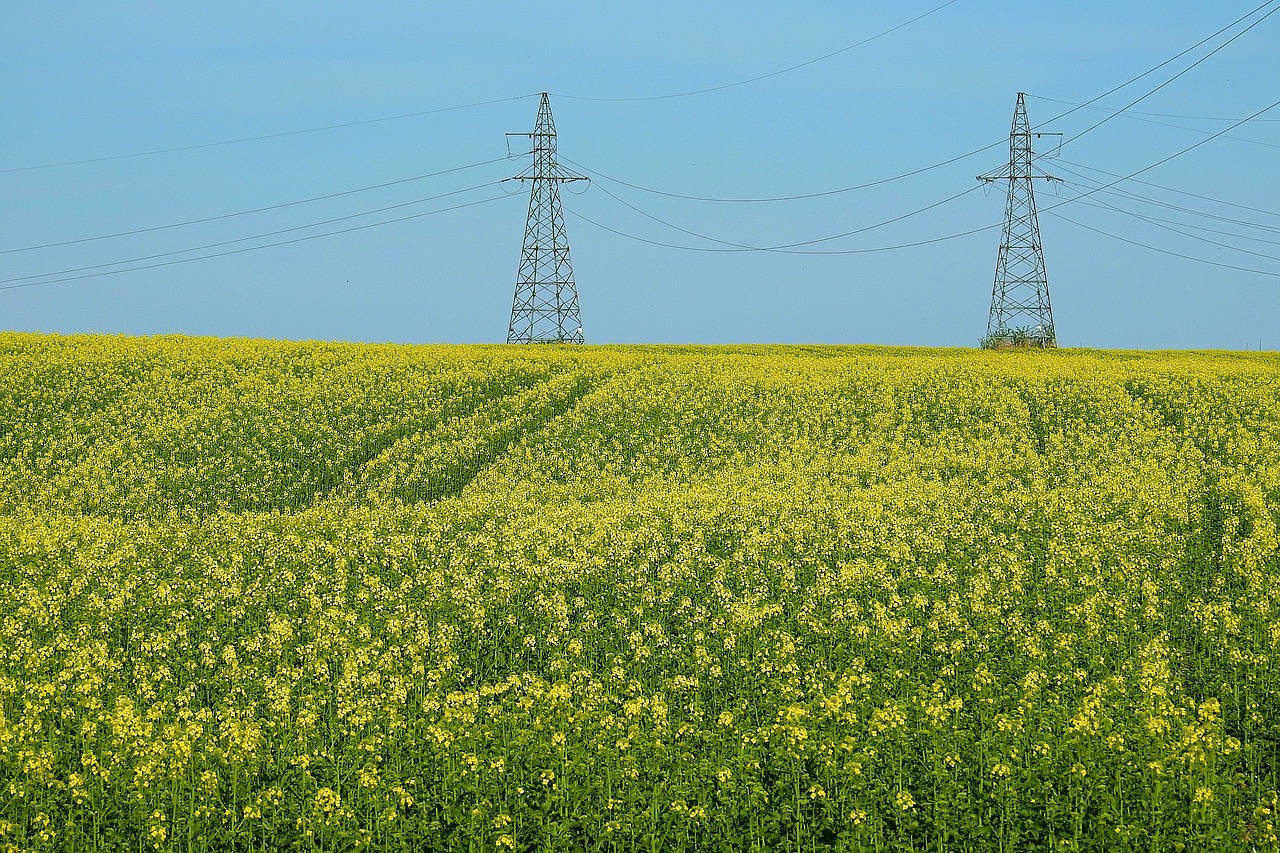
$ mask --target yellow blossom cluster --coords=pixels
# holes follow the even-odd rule
[[[0,334],[0,842],[0,852],[85,849],[182,850],[1275,849],[1280,714],[1280,359],[1264,354],[757,347],[433,347]]]

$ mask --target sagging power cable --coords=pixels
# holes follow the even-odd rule
[[[0,169],[0,174],[47,169],[120,160],[218,147],[275,139],[424,116],[537,97],[538,93],[493,99],[408,113],[289,131],[174,147],[19,167]]]
[[[0,250],[0,254],[9,254],[78,244],[154,232],[227,219],[317,202],[418,181],[505,161],[505,156],[472,164],[364,187],[224,214],[215,215],[191,220],[88,237],[17,248]]]
[[[486,183],[410,201],[287,228],[187,248],[111,262],[5,279],[0,279],[0,284],[5,284],[70,274],[141,262],[266,238],[350,220],[437,200],[489,187],[496,187],[501,182]]]
[[[121,269],[92,272],[53,279],[0,285],[0,291],[34,287],[152,269],[234,255],[371,229],[498,201],[513,197],[504,193],[488,198],[387,220],[260,245],[247,247],[195,257],[177,259]]]

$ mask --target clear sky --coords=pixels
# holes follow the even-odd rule
[[[508,159],[505,133],[532,130],[540,91],[550,92],[563,159],[598,176],[580,196],[562,191],[587,343],[696,342],[866,343],[974,346],[985,330],[1004,208],[1003,188],[982,189],[975,177],[1005,164],[1016,92],[1024,92],[1033,130],[1065,134],[1038,138],[1039,168],[1065,180],[1035,186],[1059,343],[1066,347],[1280,349],[1280,107],[1232,128],[1280,98],[1280,17],[1278,0],[1178,59],[1174,57],[1260,6],[1261,0],[1019,2],[1012,0],[775,3],[752,0],[479,3],[78,2],[8,4],[0,42],[0,328],[67,333],[184,334],[409,342],[505,341],[526,214],[527,187],[498,182],[523,170],[529,159]],[[801,248],[840,254],[688,251],[653,242],[704,249],[792,244],[858,231]],[[873,187],[773,203],[700,201],[668,195],[755,199],[820,193],[882,181]],[[39,282],[227,252],[216,258],[46,284]],[[1081,110],[1081,105],[1173,58],[1171,62]],[[396,219],[401,221],[303,241],[299,239]],[[1145,168],[1135,179],[1062,203]]]

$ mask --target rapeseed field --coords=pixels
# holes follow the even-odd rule
[[[1280,720],[1280,358],[1263,354],[770,347],[411,347],[233,340],[3,334],[0,353],[0,851],[444,850],[850,850],[1275,850]]]

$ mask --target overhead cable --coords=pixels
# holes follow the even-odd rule
[[[53,279],[0,285],[0,290],[9,290],[42,286],[52,284],[146,270],[240,254],[375,228],[502,200],[514,196],[504,193],[497,196],[397,218],[255,246],[247,247],[195,257],[172,260],[122,269],[99,271]]]
[[[1233,124],[1179,151],[1128,175],[1117,178],[1109,183],[1075,197],[1063,201],[1044,210],[1051,210],[1080,200],[1151,170],[1206,144],[1280,105],[1280,101],[1276,101],[1252,115]]]
[[[977,190],[979,186],[974,186],[949,197],[896,217],[859,228],[833,235],[796,242],[767,246],[752,246],[724,240],[689,230],[662,219],[635,206],[602,187],[597,188],[630,209],[658,223],[691,236],[732,247],[736,250],[758,252],[777,252],[831,241],[862,233],[895,223],[936,208]]]
[[[497,186],[501,182],[489,182],[428,197],[301,225],[198,246],[111,262],[5,279],[0,279],[0,284],[5,284],[52,276],[59,276],[120,265],[131,264],[250,241],[313,228],[403,208],[465,193],[488,187]]]
[[[927,172],[968,158],[1005,144],[1007,137],[972,151],[923,167],[889,177],[842,188],[801,194],[766,197],[719,197],[679,193],[647,187],[610,176],[564,157],[560,158],[597,177],[650,194],[695,201],[723,203],[763,203],[809,199],[850,192],[893,182]],[[1082,104],[1078,104],[1046,121],[1051,124],[1112,94],[1155,72],[1277,2],[1277,0],[1269,0],[1188,48]],[[1280,8],[1276,6],[1263,17],[1232,38],[1232,42]],[[1178,74],[1180,76],[1230,43],[1228,41]],[[1171,82],[1175,76],[1132,103],[1136,103]],[[594,100],[652,100],[648,98],[589,99]],[[1073,138],[1078,138],[1094,128],[1090,128]],[[939,7],[926,14],[937,11],[944,7]],[[851,45],[847,50],[858,45]]]
[[[493,104],[525,99],[539,96],[535,93],[475,102],[402,114],[261,135],[121,154],[27,166],[0,169],[0,174],[96,163],[188,151],[282,138],[338,129],[392,121],[466,109]]]
[[[1219,30],[1188,48],[1107,91],[1050,119],[1048,123],[1059,120],[1079,110],[1090,106],[1095,103],[1151,74],[1188,53],[1276,2],[1278,0],[1268,0]]]
[[[1229,207],[1272,216],[1280,217],[1279,212],[1244,205],[1153,183],[1148,181],[1131,179],[1132,183],[1150,187]],[[1059,159],[1057,163],[1072,166],[1116,178],[1121,177],[1119,174],[1081,164]],[[1130,190],[1124,190],[1137,197],[1157,204],[1161,203],[1136,194]],[[1187,212],[1197,212],[1187,209],[1169,205],[1175,209]],[[1270,228],[1270,226],[1255,225],[1252,227]],[[1200,214],[1210,218],[1220,218],[1204,214]],[[1247,224],[1238,220],[1225,220]]]
[[[781,75],[821,62],[869,43],[904,28],[953,4],[959,0],[946,0],[948,1],[902,23],[874,35],[821,56],[782,69],[735,82],[683,92],[633,97],[590,97],[559,93],[552,93],[555,97],[576,100],[603,102],[628,102],[666,100],[716,92],[749,84]]]
[[[1280,5],[1276,5],[1259,18],[1218,46],[1156,87],[1150,90],[1123,108],[1062,142],[1059,148],[1075,141],[1119,115],[1175,81],[1256,27],[1280,9]],[[1177,59],[1219,35],[1269,5],[1274,4],[1276,0],[1269,1],[1221,30],[1206,38],[1157,67],[1158,68]]]
[[[1280,257],[1263,252],[1249,250],[1191,232],[1201,230],[1238,239],[1252,239],[1280,246],[1280,241],[1271,241],[1260,238],[1252,238],[1178,222],[1151,217],[1128,210],[1102,200],[1095,199],[1085,203],[1088,206],[1111,211],[1134,218],[1178,235],[1214,246],[1273,261],[1280,262]]]
[[[1280,235],[1280,227],[1210,213],[1159,200],[1118,187],[1113,187],[1105,190],[1104,194],[1116,196],[1126,200],[1222,223]],[[1087,182],[1083,187],[1087,189],[1098,188],[1101,192],[1100,182],[1073,169],[1062,167],[1060,171],[1073,175]],[[1263,239],[1261,238],[1251,238],[1240,235],[1245,239]]]
[[[1280,240],[1271,239],[1267,237],[1242,234],[1238,232],[1212,228],[1204,225],[1196,225],[1185,221],[1166,219],[1138,213],[1110,202],[1096,198],[1093,200],[1108,208],[1138,218],[1151,222],[1159,222],[1248,241],[1276,245],[1280,245]],[[1106,191],[1103,195],[1114,196],[1125,201],[1144,203],[1149,203],[1118,190],[1113,189]],[[1073,186],[1074,182],[1067,181],[1066,185]],[[1280,234],[1280,229],[1274,229],[1276,234]],[[1081,185],[1087,189],[1089,185]],[[1083,202],[1087,205],[1093,202]]]
[[[1130,110],[1124,110],[1127,117],[1145,117],[1166,118],[1183,120],[1224,122],[1228,123],[1240,121],[1235,117],[1206,116]],[[1121,112],[1118,110],[1111,110],[1107,108],[1077,103],[1070,101],[1029,93],[1024,93],[1029,97],[1039,100],[1079,108],[1085,108],[1102,112]],[[1280,119],[1259,119],[1256,121],[1267,122],[1280,122]]]
[[[1272,277],[1280,277],[1280,272],[1276,272],[1251,268],[1220,262],[1163,249],[1133,240],[1096,228],[1086,225],[1056,212],[1045,211],[1050,215],[1063,220],[1085,230],[1131,245],[1166,255],[1222,268]]]
[[[141,234],[227,219],[316,202],[408,183],[505,161],[506,156],[481,162],[383,183],[319,196],[191,220],[95,236],[11,249],[0,250],[0,254],[9,254],[70,245]]]
[[[754,248],[750,247],[738,248],[697,247],[657,241],[631,234],[595,221],[575,211],[566,210],[567,214],[596,227],[627,239],[651,245],[679,250],[709,253],[729,253],[764,252],[799,255],[847,255],[873,253],[911,248],[947,241],[1002,227],[1002,223],[997,223],[948,235],[906,243],[857,249],[835,250],[813,250]]]
[[[890,183],[930,171],[987,151],[998,146],[1006,144],[1006,140],[1002,139],[986,146],[946,160],[893,176],[837,189],[795,195],[770,197],[738,198],[699,196],[676,193],[654,189],[631,183],[601,173],[560,155],[560,159],[567,161],[586,172],[599,178],[640,191],[656,195],[695,201],[726,203],[763,203],[809,199],[845,193]]]

